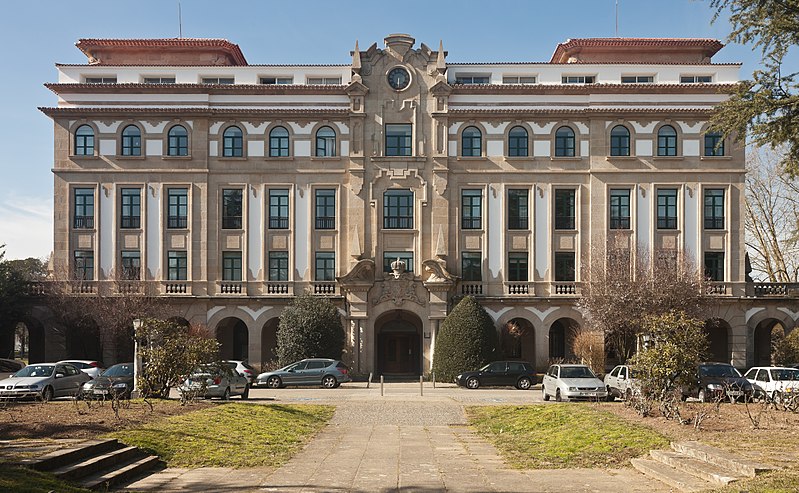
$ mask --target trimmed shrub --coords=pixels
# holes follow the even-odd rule
[[[500,352],[498,348],[498,337],[494,322],[482,306],[471,296],[467,296],[457,304],[441,325],[436,341],[433,365],[433,371],[438,381],[451,381],[458,374],[464,371],[475,370],[487,363],[500,358]]]
[[[316,296],[306,293],[297,297],[280,315],[277,333],[277,345],[276,352],[280,367],[302,359],[315,357],[322,358],[340,359],[343,351],[345,336],[340,314],[337,308],[328,298]]]

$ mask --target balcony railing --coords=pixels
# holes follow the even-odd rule
[[[731,293],[729,286],[723,282],[708,282],[705,289],[707,295],[726,295]]]
[[[332,295],[336,294],[337,282],[313,282],[313,294],[320,295]]]
[[[580,291],[578,283],[570,281],[557,281],[552,284],[551,295],[568,296],[575,296],[580,294]]]
[[[266,281],[266,294],[271,295],[293,295],[292,283],[288,281]]]
[[[246,290],[243,287],[243,283],[239,281],[221,281],[218,285],[218,292],[221,294],[235,294],[239,295],[242,294],[246,294]]]
[[[461,294],[466,295],[478,295],[478,296],[483,294],[483,283],[480,281],[465,281],[461,283]]]
[[[118,282],[115,290],[117,294],[130,295],[137,294],[135,295],[145,294],[145,283],[140,281],[124,281],[122,282]]]
[[[335,229],[335,217],[315,217],[315,229]]]
[[[121,216],[121,222],[120,227],[124,229],[136,229],[140,228],[140,216]]]
[[[752,283],[753,292],[754,296],[761,297],[799,297],[799,283]]]
[[[288,229],[289,225],[289,218],[280,216],[271,216],[269,219],[269,229]]]
[[[74,216],[73,227],[75,229],[92,229],[94,226],[94,216]]]
[[[167,228],[172,229],[187,229],[187,216],[169,216],[167,219]]]
[[[97,286],[96,281],[75,281],[70,283],[70,292],[74,294],[97,294]]]
[[[178,294],[189,294],[188,285],[188,281],[164,281],[162,284],[162,292],[165,294],[175,295]]]
[[[535,292],[533,283],[529,282],[505,282],[506,290],[506,294],[511,295],[527,295],[534,294]]]

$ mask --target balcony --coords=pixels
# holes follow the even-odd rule
[[[268,281],[265,283],[266,287],[266,295],[286,295],[290,296],[293,295],[293,283],[289,281]]]
[[[756,282],[747,284],[747,295],[758,297],[790,297],[794,298],[799,297],[799,283],[773,283]]]
[[[337,294],[337,282],[321,282],[317,281],[312,283],[313,291],[312,291],[314,295],[333,295]]]
[[[188,282],[184,280],[172,280],[168,281],[162,281],[161,286],[161,293],[171,295],[183,295],[190,294],[188,287]]]
[[[93,229],[94,225],[94,216],[74,216],[73,227],[75,229]]]
[[[219,294],[230,295],[238,295],[247,294],[242,282],[238,281],[219,281],[217,287],[217,291]]]
[[[483,285],[482,281],[465,281],[460,283],[461,285],[461,294],[466,295],[471,295],[476,296],[483,295]]]
[[[130,281],[120,281],[116,283],[115,289],[115,293],[121,295],[140,295],[145,294],[145,283],[141,281],[132,280]]]
[[[705,290],[706,294],[710,296],[724,296],[732,293],[731,288],[727,283],[721,282],[713,281],[706,284]]]
[[[323,230],[335,229],[335,217],[315,217],[315,229]]]
[[[505,284],[506,294],[513,296],[517,296],[521,295],[526,296],[533,295],[535,294],[534,283],[524,281],[526,282],[506,282]]]
[[[69,292],[73,294],[97,294],[97,285],[96,281],[74,281],[69,283]]]
[[[577,282],[569,281],[557,281],[553,282],[549,293],[553,296],[580,296],[580,287]]]

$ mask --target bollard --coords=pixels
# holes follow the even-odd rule
[[[422,396],[424,395],[423,390],[423,377],[421,374],[419,379],[420,385],[420,395]]]
[[[369,390],[373,375],[372,371],[371,373],[370,371],[367,383],[367,387],[365,387]]]
[[[435,374],[434,371],[431,375],[432,385],[435,390],[436,387],[436,383]]]
[[[380,377],[380,390],[381,396],[384,396],[384,377],[382,374]]]

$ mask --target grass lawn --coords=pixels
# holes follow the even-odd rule
[[[768,472],[758,476],[756,479],[749,479],[735,482],[728,486],[710,491],[707,493],[739,493],[743,492],[750,493],[796,493],[799,489],[799,471],[792,469]]]
[[[168,418],[142,426],[112,433],[108,435],[130,445],[135,445],[157,455],[171,467],[238,467],[281,466],[312,436],[323,427],[333,414],[335,407],[319,405],[272,405],[229,403]]]
[[[650,449],[667,447],[669,443],[667,438],[647,427],[633,424],[622,418],[597,408],[592,404],[565,403],[565,404],[518,406],[477,406],[467,407],[466,411],[469,422],[482,436],[495,445],[499,452],[514,468],[533,469],[587,467],[616,467],[629,465],[628,459],[646,454]]]
[[[70,493],[89,493],[89,490],[72,486],[56,478],[53,475],[33,470],[28,468],[18,467],[0,464],[0,491],[6,492],[23,493],[38,493],[47,492]]]

